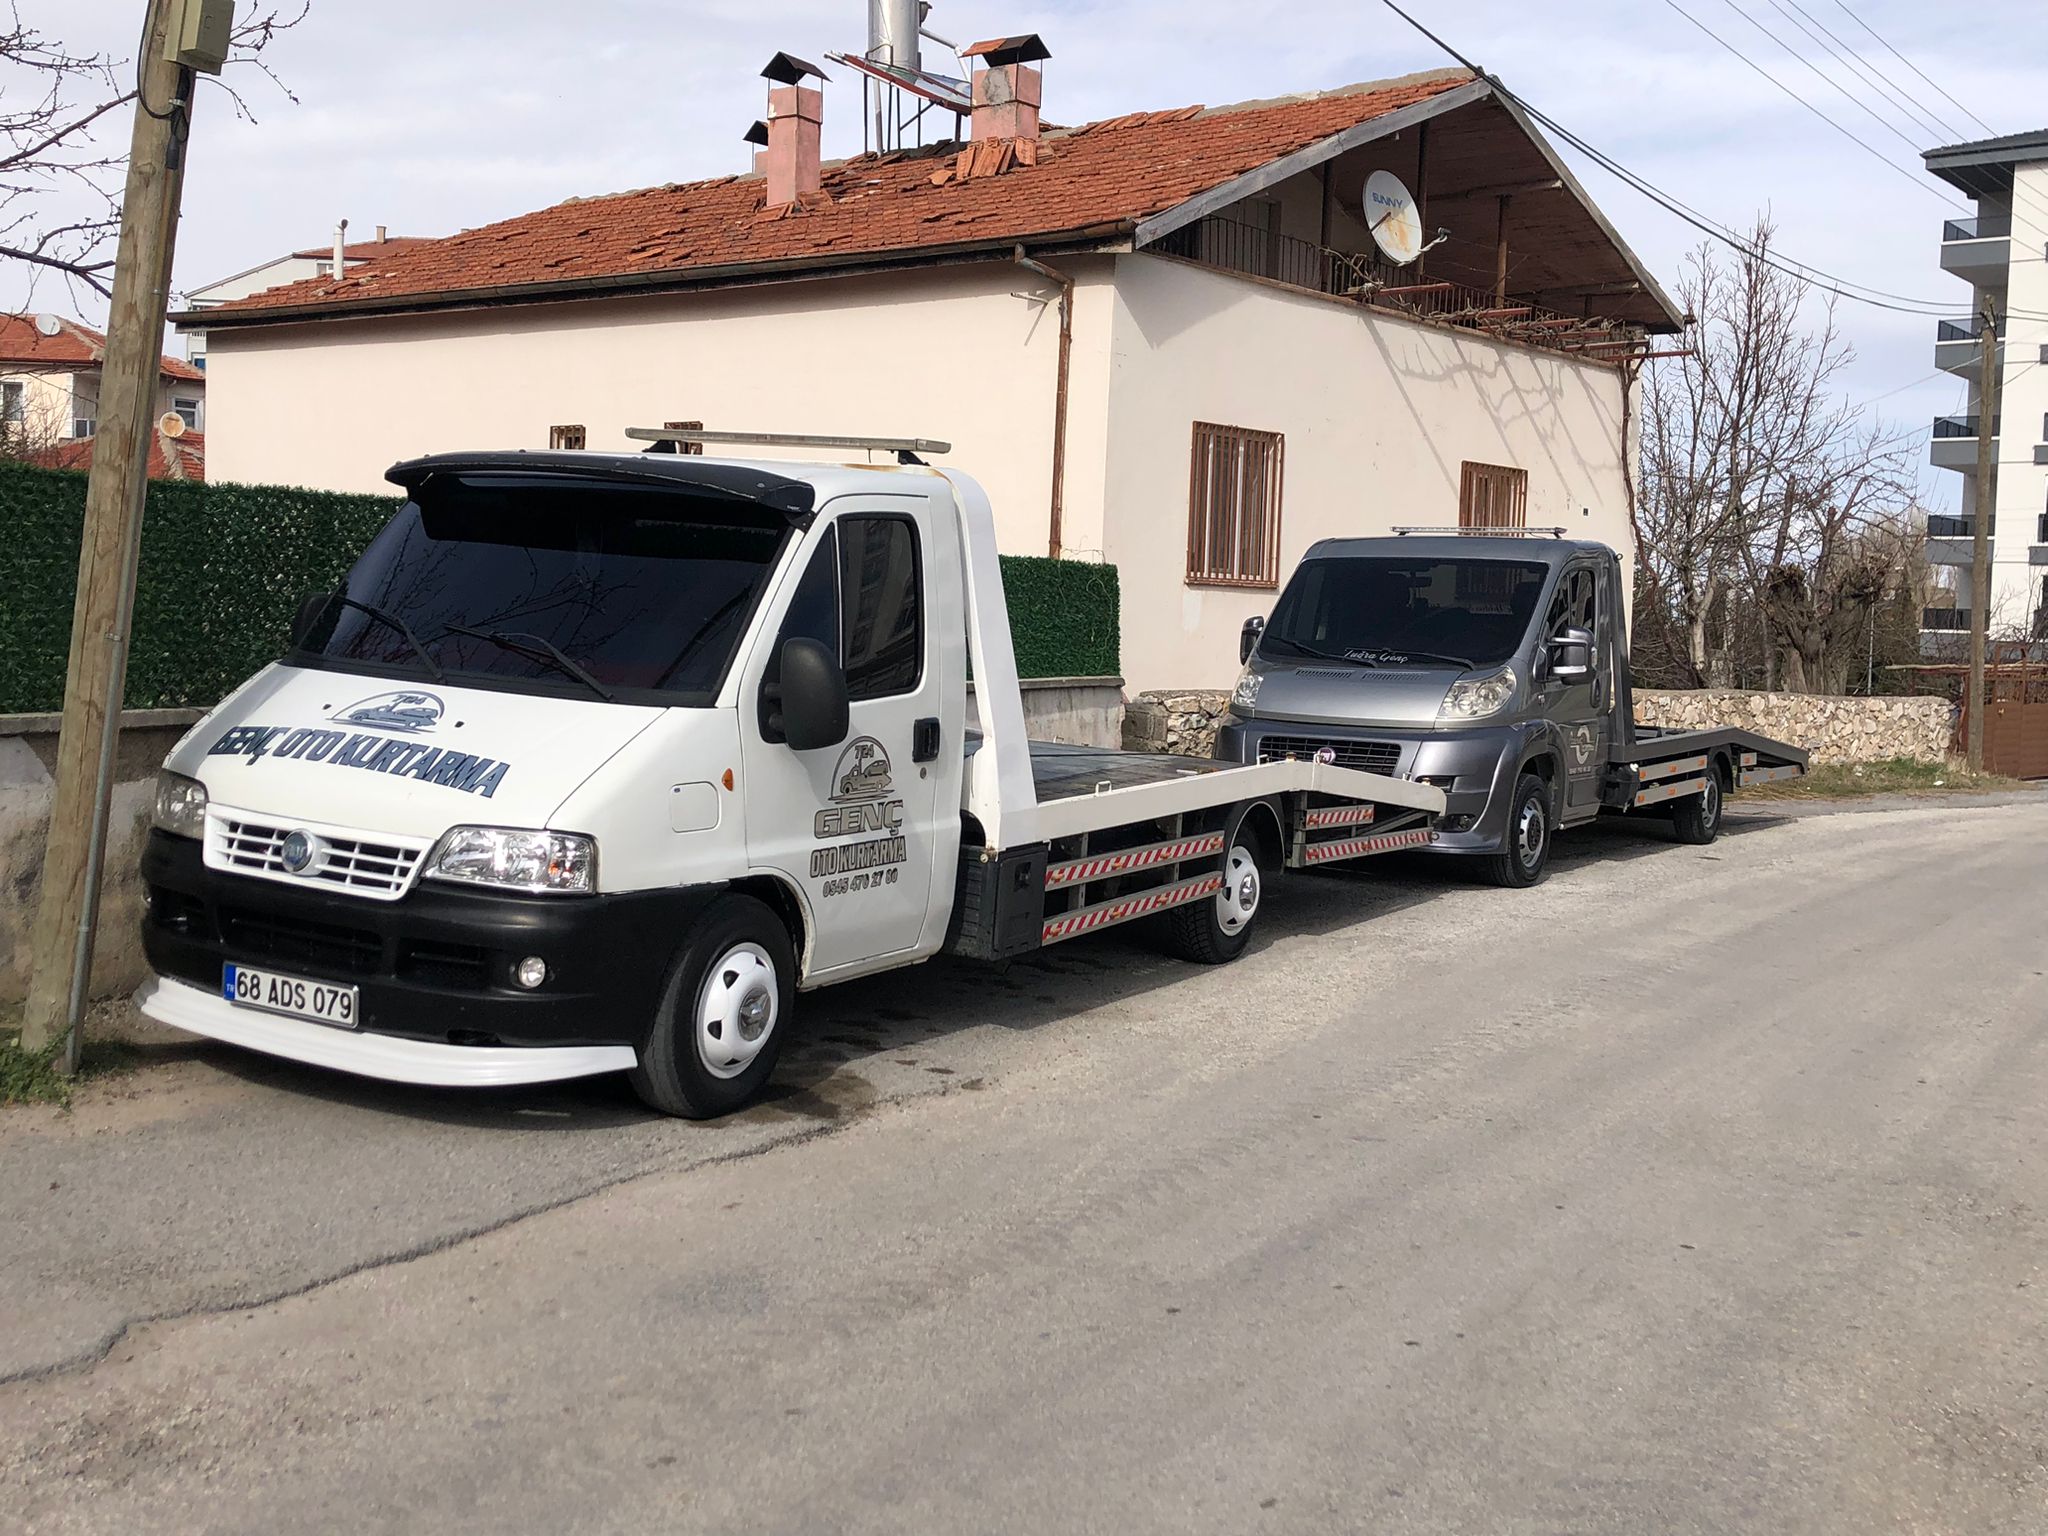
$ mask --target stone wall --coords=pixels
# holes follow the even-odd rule
[[[141,889],[138,867],[142,840],[153,804],[155,777],[164,757],[202,712],[197,710],[150,710],[125,713],[115,764],[115,782],[92,981],[93,995],[105,996],[133,989],[145,978],[145,964],[140,945]],[[47,833],[59,723],[55,715],[0,715],[0,1013],[23,1000],[27,991],[30,938],[40,894],[41,865]]]
[[[1691,691],[1640,691],[1635,696],[1635,717],[1639,723],[1680,730],[1727,724],[1808,749],[1813,765],[1878,761],[1898,757],[1939,762],[1949,755],[1957,707],[1945,699],[1933,697],[1844,697],[1711,689]]]
[[[1956,710],[1948,700],[1930,697],[1837,697],[1727,690],[1637,692],[1634,711],[1638,723],[1676,729],[1733,726],[1806,748],[1815,764],[1878,761],[1898,756],[1938,762],[1949,754]],[[1229,695],[1222,690],[1177,690],[1143,693],[1127,705],[1123,737],[1125,749],[1209,756]]]

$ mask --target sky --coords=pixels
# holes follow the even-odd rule
[[[749,164],[741,133],[765,108],[760,66],[777,49],[812,59],[865,45],[866,0],[755,0],[746,6],[678,0],[580,0],[575,6],[499,0],[312,0],[308,17],[265,55],[297,101],[247,67],[234,78],[256,121],[243,121],[218,86],[204,87],[194,116],[175,284],[194,288],[293,249],[330,244],[335,221],[349,218],[352,234],[444,235],[578,196],[737,172]],[[1969,207],[1920,170],[1916,150],[1983,132],[1860,26],[1859,19],[2001,134],[2048,126],[2048,7],[2039,0],[1979,0],[1962,12],[1921,0],[1404,0],[1404,9],[1582,139],[1721,224],[1744,228],[1763,210],[1777,222],[1780,252],[1866,286],[1967,311],[1968,286],[1938,268],[1940,223]],[[1044,116],[1070,124],[1132,110],[1249,100],[1431,69],[1451,61],[1376,0],[1300,0],[1266,9],[1242,0],[937,0],[926,26],[956,42],[1032,30],[1046,39]],[[1934,319],[1844,303],[1838,317],[1858,356],[1844,381],[1848,394],[1906,427],[1964,407],[1964,383],[1933,369]],[[1668,289],[1700,234],[1568,151],[1589,192]],[[17,0],[24,20],[73,46],[132,56],[143,0]],[[1955,133],[1935,135],[1827,54],[1795,21],[1832,35]],[[858,83],[827,65],[826,152],[859,150]],[[98,322],[104,307],[43,282],[31,302]],[[1696,20],[1871,147],[1857,145],[1699,29]],[[1923,498],[1934,508],[1953,507],[1960,476],[1923,472]],[[0,309],[28,307],[21,275],[0,264]]]

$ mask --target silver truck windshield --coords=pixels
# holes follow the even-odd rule
[[[477,477],[437,479],[398,512],[347,574],[339,593],[287,660],[402,676],[444,675],[468,685],[684,705],[710,704],[791,527],[784,516],[748,502],[641,485]]]
[[[1550,570],[1544,563],[1472,559],[1339,558],[1309,560],[1300,566],[1279,601],[1259,643],[1260,651],[1273,656],[1349,661],[1366,665],[1495,666],[1517,653]]]

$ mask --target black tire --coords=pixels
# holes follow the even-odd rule
[[[1705,789],[1699,794],[1686,796],[1673,803],[1672,823],[1676,840],[1683,844],[1703,846],[1713,843],[1721,831],[1725,794],[1717,765],[1710,764],[1705,779]]]
[[[740,1109],[758,1093],[772,1074],[788,1027],[797,988],[790,936],[778,916],[762,902],[747,896],[730,896],[712,908],[695,924],[670,975],[637,1065],[630,1075],[633,1088],[647,1106],[688,1119],[710,1119]],[[749,1033],[762,1009],[758,1033]]]
[[[1540,775],[1526,772],[1519,776],[1505,828],[1502,847],[1483,862],[1487,877],[1493,884],[1506,888],[1527,888],[1542,882],[1547,872],[1554,832],[1550,787]]]
[[[1242,817],[1232,825],[1221,864],[1225,887],[1215,895],[1187,903],[1166,913],[1165,940],[1168,952],[1190,963],[1211,965],[1228,963],[1238,958],[1248,946],[1263,897],[1263,871],[1259,868],[1256,843],[1244,834]]]

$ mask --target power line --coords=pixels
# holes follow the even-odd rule
[[[1896,91],[1882,75],[1872,70],[1834,33],[1795,0],[1774,0],[1768,0],[1771,5],[1859,79],[1874,87],[1883,98],[1908,117],[1917,131],[1937,137],[1954,136],[1952,130],[1926,112],[1908,96]],[[1914,145],[1917,154],[1922,145]]]
[[[1765,79],[1887,167],[1936,199],[1959,211],[1967,211],[1957,202],[1930,186],[1917,175],[1890,159],[1861,137],[1852,132],[1710,28],[1673,0],[1663,0],[1669,8]],[[1732,8],[1763,31],[1762,27],[1733,5],[1733,0],[1726,0]]]
[[[1833,0],[1833,3],[1910,70],[1982,129],[1987,136],[1996,136],[1996,130],[1930,78],[1864,20],[1842,0]]]

